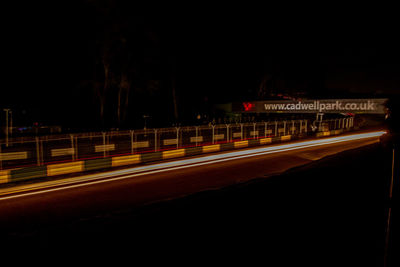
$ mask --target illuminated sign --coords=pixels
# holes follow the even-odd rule
[[[256,105],[250,102],[245,102],[243,103],[244,111],[252,111],[254,108],[255,106]]]
[[[387,99],[328,99],[312,100],[306,99],[308,100],[300,100],[296,101],[290,100],[265,101],[243,102],[240,108],[237,108],[233,111],[240,112],[263,113],[353,113],[358,114],[362,113],[373,114],[385,114],[385,107],[384,105]]]

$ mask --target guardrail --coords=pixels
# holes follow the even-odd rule
[[[0,144],[0,183],[88,170],[118,166],[184,156],[256,145],[261,145],[274,142],[300,138],[317,133],[317,137],[340,133],[344,130],[348,130],[354,126],[352,118],[343,118],[341,119],[312,122],[305,120],[294,120],[237,124],[230,124],[203,126],[169,128],[112,132],[73,134],[65,136],[51,136],[37,137],[32,140],[13,140],[7,147],[5,143]]]

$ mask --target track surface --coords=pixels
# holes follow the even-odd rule
[[[274,176],[274,181],[280,184],[278,175],[289,169],[307,164],[330,155],[353,149],[357,150],[377,142],[377,137],[360,140],[350,141],[231,160],[217,163],[137,176],[130,178],[97,183],[45,192],[27,191],[6,195],[0,201],[0,230],[3,239],[15,245],[26,244],[50,247],[54,244],[77,242],[75,246],[81,242],[89,246],[109,247],[111,242],[127,242],[126,237],[140,247],[151,246],[155,249],[161,245],[165,248],[172,239],[185,240],[186,244],[194,245],[203,234],[212,244],[216,241],[225,246],[232,243],[242,249],[243,244],[235,243],[235,235],[240,241],[255,242],[258,231],[262,231],[260,210],[256,210],[259,215],[255,216],[251,207],[244,211],[239,200],[231,197],[225,198],[234,201],[238,214],[232,215],[234,208],[227,203],[216,202],[214,208],[206,199],[204,209],[210,209],[210,214],[198,206],[199,202],[194,203],[189,201],[177,210],[168,208],[169,199],[176,199],[202,191],[215,190],[245,183],[254,179],[268,181],[268,177]],[[279,246],[285,245],[279,253],[305,252],[299,248],[287,248],[288,243],[296,243],[295,247],[299,246],[299,239],[291,240],[282,228],[288,223],[287,207],[282,204],[287,186],[287,193],[299,197],[299,203],[318,206],[312,211],[318,214],[322,207],[318,205],[319,200],[305,196],[293,194],[293,186],[282,184],[277,192],[266,192],[271,202],[266,209],[269,214],[264,215],[275,217],[267,220],[265,227],[276,227],[277,233],[271,235],[271,240],[267,242],[265,234],[260,235],[268,244],[272,240]],[[302,217],[291,218],[306,226],[305,231],[311,231],[310,223],[316,223],[318,229],[317,216],[306,209],[304,213],[297,210],[292,214]],[[309,194],[308,183],[294,182],[299,190]],[[314,182],[320,180],[324,186],[324,175],[318,175],[318,179],[314,181],[312,192],[323,189]],[[250,235],[245,237],[240,225],[246,228]],[[295,181],[307,180],[304,174],[297,177]],[[275,224],[280,220],[276,217],[286,218],[284,224]],[[143,205],[155,202],[161,202],[156,205]],[[297,233],[302,238],[307,238],[303,233]],[[221,207],[220,213],[225,215],[219,215],[217,208]],[[196,215],[189,212],[192,207]],[[295,230],[302,232],[301,226]],[[345,174],[347,169],[339,170]],[[187,213],[188,218],[180,212]],[[219,234],[226,238],[221,240]]]

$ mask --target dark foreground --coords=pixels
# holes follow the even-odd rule
[[[10,241],[9,247],[34,248],[45,252],[52,250],[72,255],[76,252],[84,253],[90,251],[96,255],[120,253],[134,262],[143,257],[150,261],[164,259],[175,260],[189,258],[188,265],[205,260],[210,264],[221,259],[224,263],[240,261],[245,265],[255,262],[267,266],[382,266],[383,260],[388,184],[391,173],[391,150],[382,148],[379,143],[343,152],[286,172],[282,175],[268,178],[261,177],[246,183],[233,186],[220,190],[202,192],[183,198],[121,211],[116,214],[80,221],[67,226],[56,227],[38,236],[19,237]],[[393,209],[393,232],[398,231],[398,210]],[[389,255],[396,255],[393,248]]]

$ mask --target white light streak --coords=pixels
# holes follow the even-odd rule
[[[262,147],[223,153],[187,159],[183,159],[149,165],[141,166],[120,170],[111,171],[98,174],[92,174],[55,181],[45,182],[0,190],[0,201],[9,199],[29,196],[63,190],[98,184],[137,177],[138,176],[148,175],[187,168],[201,166],[239,159],[270,154],[295,150],[351,141],[360,140],[379,137],[385,133],[384,131],[377,131],[368,133],[348,135],[300,142]]]

